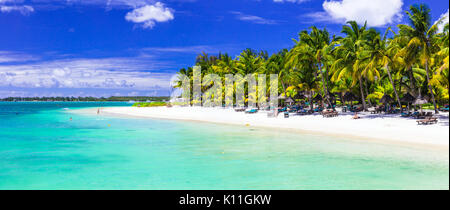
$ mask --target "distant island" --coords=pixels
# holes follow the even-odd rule
[[[0,98],[0,101],[9,102],[20,102],[41,101],[50,102],[54,101],[73,102],[82,102],[93,101],[98,102],[96,101],[105,102],[123,102],[127,101],[146,102],[158,102],[167,101],[171,98],[169,97],[156,97],[136,96],[113,96],[108,98],[102,97],[99,98],[95,97],[14,97]]]

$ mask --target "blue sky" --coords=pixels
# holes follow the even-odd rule
[[[225,0],[48,0],[0,0],[0,98],[11,96],[89,96],[134,95],[150,96],[170,94],[169,80],[178,69],[193,65],[197,54],[204,51],[211,55],[223,51],[235,56],[246,47],[273,53],[283,48],[290,48],[293,44],[292,38],[297,38],[298,32],[314,25],[321,28],[325,27],[333,34],[339,34],[342,25],[347,20],[368,21],[368,24],[380,30],[406,22],[404,11],[412,4],[425,2],[414,0]],[[446,13],[448,22],[448,2],[440,0],[425,1],[432,10],[433,20],[437,20]]]

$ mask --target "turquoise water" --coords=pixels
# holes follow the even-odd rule
[[[371,143],[348,139],[305,134],[299,134],[282,131],[267,131],[263,129],[200,123],[142,119],[123,119],[112,117],[74,114],[71,110],[87,107],[123,106],[128,104],[122,103],[56,103],[0,103],[0,189],[449,189],[449,156],[446,152]]]

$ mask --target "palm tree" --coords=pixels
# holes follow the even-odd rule
[[[449,75],[449,24],[445,24],[443,32],[439,35],[438,43],[441,47],[439,52],[435,54],[435,59],[433,60],[437,61],[438,68],[435,75],[433,76],[432,83],[434,84],[438,84],[442,86],[447,88],[447,94],[450,94]]]
[[[216,65],[212,66],[212,68],[214,72],[215,73],[222,77],[226,75],[227,74],[234,74],[237,70],[237,65],[235,60],[233,60],[233,58],[227,54],[223,54],[225,55],[221,55],[219,60],[216,63]]]
[[[390,26],[386,31],[386,32],[383,38],[381,38],[380,34],[377,33],[375,36],[370,39],[369,44],[369,51],[371,58],[370,62],[366,67],[365,71],[371,71],[369,70],[375,71],[380,66],[384,67],[388,75],[389,79],[394,91],[395,97],[397,101],[399,107],[401,107],[401,104],[398,92],[393,81],[389,65],[392,61],[391,57],[389,54],[389,44],[387,41],[387,35],[390,29]]]
[[[286,49],[284,49],[277,53],[276,53],[269,57],[265,63],[264,67],[260,69],[260,73],[264,74],[267,76],[267,80],[270,80],[270,75],[273,74],[277,74],[279,79],[280,79],[279,84],[281,81],[281,88],[282,86],[284,92],[286,89],[286,85],[288,81],[287,75],[289,75],[289,71],[285,71],[286,57],[289,51]],[[271,86],[268,82],[267,84],[267,94],[268,96],[270,91]]]
[[[255,73],[263,67],[263,60],[255,51],[250,49],[246,49],[237,57],[239,64],[237,68],[237,73],[239,73],[243,75],[246,75]]]
[[[347,25],[343,26],[342,32],[347,36],[340,40],[340,45],[336,47],[336,52],[338,56],[332,67],[333,74],[332,79],[335,82],[342,79],[344,77],[350,76],[353,81],[352,86],[355,86],[359,80],[361,98],[363,105],[364,110],[367,110],[363,88],[363,83],[362,78],[364,75],[365,66],[368,64],[369,59],[368,52],[364,48],[366,44],[369,33],[374,33],[374,30],[367,30],[366,23],[362,28],[354,21],[347,22],[350,26]]]
[[[325,76],[328,74],[324,74],[323,69],[326,57],[325,55],[331,50],[328,50],[332,47],[329,34],[326,29],[320,30],[313,26],[309,34],[308,31],[304,31],[300,32],[300,36],[299,41],[295,40],[296,46],[292,49],[290,57],[288,62],[298,62],[302,59],[311,59],[314,65],[317,69],[321,77],[322,83],[322,89],[325,99],[331,108],[331,103],[329,99],[329,92],[326,83],[327,78]]]
[[[426,5],[423,4],[419,5],[413,5],[410,7],[410,11],[405,11],[408,16],[411,26],[407,25],[400,25],[398,26],[402,32],[410,38],[409,42],[405,49],[405,50],[409,52],[414,53],[415,57],[421,61],[425,68],[428,90],[431,96],[434,107],[436,113],[438,113],[435,97],[432,86],[430,80],[429,63],[433,53],[436,51],[435,38],[438,29],[437,24],[432,25],[431,22],[430,9]]]

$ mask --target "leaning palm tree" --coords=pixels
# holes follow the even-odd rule
[[[433,53],[435,53],[437,48],[435,41],[435,36],[438,30],[437,26],[440,21],[436,24],[432,25],[431,22],[430,9],[426,5],[423,4],[419,5],[414,5],[410,7],[410,11],[405,12],[408,16],[411,26],[407,25],[398,25],[403,34],[411,38],[408,44],[405,49],[406,51],[415,53],[415,57],[423,63],[426,73],[426,75],[428,90],[431,96],[434,107],[436,113],[438,113],[435,97],[432,86],[430,82],[430,75],[429,64]]]

